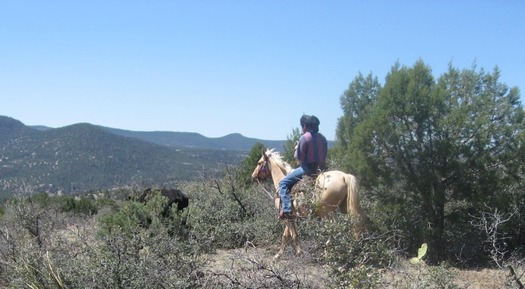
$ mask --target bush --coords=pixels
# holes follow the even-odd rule
[[[323,222],[318,235],[329,236],[324,252],[324,261],[330,266],[330,274],[333,278],[334,286],[341,288],[375,288],[379,286],[381,276],[378,269],[386,268],[393,263],[398,253],[392,249],[394,244],[390,243],[393,239],[391,235],[368,232],[363,233],[360,237],[355,237],[352,232],[354,227],[353,221],[345,215],[335,214],[335,222]]]
[[[77,214],[95,215],[98,211],[98,208],[94,200],[86,197],[80,197],[76,198],[72,196],[58,196],[54,197],[59,204],[60,208],[63,212],[71,212]]]
[[[277,240],[281,232],[276,224],[276,210],[272,201],[258,188],[251,187],[247,188],[242,184],[225,178],[188,186],[183,190],[191,196],[187,214],[188,215],[187,224],[191,231],[191,238],[202,247],[204,251],[210,252],[218,248],[239,248],[245,246],[246,242],[257,244],[266,244],[271,240]]]
[[[418,270],[416,278],[395,279],[386,285],[385,274],[390,274],[412,257],[420,246],[420,225],[409,201],[390,202],[375,200],[365,193],[362,205],[369,218],[369,230],[359,237],[353,235],[354,223],[348,216],[337,213],[327,220],[309,218],[296,222],[304,255],[294,256],[287,252],[282,261],[274,262],[271,258],[281,238],[284,223],[277,221],[277,211],[272,201],[260,186],[245,187],[236,177],[233,170],[221,178],[178,185],[190,199],[190,206],[180,213],[173,207],[167,217],[162,215],[167,199],[159,195],[144,204],[127,200],[125,191],[119,191],[119,200],[102,197],[96,198],[51,197],[46,194],[16,198],[5,203],[5,213],[0,219],[0,287],[73,288],[224,288],[287,288],[291,287],[310,288],[328,287],[335,288],[447,288],[453,288],[453,270],[443,265],[410,267],[408,271]],[[487,239],[483,232],[470,224],[460,227],[459,222],[447,232],[449,245],[459,244],[452,239],[455,234],[461,240],[472,238],[474,245]],[[229,264],[212,270],[207,263],[216,249],[238,249],[226,252]],[[446,210],[449,221],[480,215],[459,204]],[[515,266],[517,274],[523,272],[522,267]],[[312,270],[323,272],[318,275],[311,274]]]

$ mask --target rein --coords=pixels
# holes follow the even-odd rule
[[[269,196],[269,198],[273,200],[275,198],[274,196],[276,195],[272,196],[272,195],[263,185],[262,187],[263,191]]]

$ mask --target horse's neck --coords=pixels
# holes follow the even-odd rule
[[[279,182],[286,176],[286,172],[282,167],[282,166],[277,163],[278,162],[273,159],[270,159],[271,165],[271,173],[274,186],[277,191],[279,188]]]

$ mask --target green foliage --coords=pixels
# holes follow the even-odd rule
[[[263,151],[266,149],[264,145],[260,143],[256,143],[252,148],[248,154],[248,155],[242,162],[240,170],[240,178],[243,185],[248,186],[252,185],[253,181],[251,175],[256,166],[258,161],[262,155]]]
[[[331,159],[335,161],[335,166],[343,168],[344,170],[352,172],[359,168],[360,171],[367,169],[361,165],[364,156],[360,155],[358,151],[352,150],[350,146],[353,142],[354,134],[361,133],[362,128],[357,132],[358,124],[362,124],[365,119],[372,113],[372,109],[378,97],[381,86],[376,77],[370,74],[365,78],[361,73],[350,83],[349,87],[340,98],[340,105],[344,112],[343,116],[339,118],[336,133],[337,138],[336,144],[330,151]],[[362,173],[365,179],[368,173]],[[361,162],[356,162],[357,158]]]
[[[57,196],[59,197],[54,197],[56,202],[59,204],[61,210],[65,212],[72,212],[76,214],[82,214],[95,215],[98,210],[96,202],[92,199],[83,197],[76,198],[72,196]]]
[[[418,231],[423,233],[417,243],[428,242],[433,249],[429,257],[434,261],[446,258],[444,237],[448,228],[446,206],[465,200],[475,211],[485,204],[504,211],[514,186],[523,180],[525,117],[519,99],[519,92],[516,88],[510,89],[499,81],[499,71],[496,67],[491,74],[475,68],[460,71],[450,66],[448,71],[435,80],[429,67],[419,60],[411,68],[395,64],[386,77],[385,85],[381,87],[373,77],[364,78],[360,75],[352,83],[340,100],[345,114],[339,121],[337,132],[338,139],[333,153],[341,158],[342,166],[348,170],[356,172],[362,187],[377,195],[373,198],[384,204],[395,198],[410,200],[411,210],[418,213],[419,227],[413,226],[411,235],[416,237]],[[513,235],[519,232],[508,232]]]
[[[351,233],[354,227],[353,222],[345,216],[338,215],[335,222],[324,222],[319,234],[323,236],[330,236],[325,248],[324,257],[327,263],[330,267],[330,274],[334,279],[337,288],[381,288],[380,283],[380,275],[378,269],[386,267],[394,261],[395,255],[393,249],[393,244],[389,243],[390,239],[388,235],[380,235],[373,233],[367,233],[357,238]]]
[[[295,148],[298,141],[301,135],[299,128],[294,128],[291,134],[287,136],[287,139],[284,144],[283,159],[283,160],[287,162],[293,166],[296,162],[295,157]]]
[[[182,241],[181,229],[183,216],[160,217],[159,213],[166,202],[165,197],[155,196],[147,205],[128,201],[122,204],[122,210],[106,212],[97,218],[101,221],[97,224],[91,214],[78,214],[75,210],[70,198],[53,197],[41,194],[30,197],[20,197],[6,203],[6,213],[0,220],[0,254],[2,261],[2,271],[0,271],[0,283],[2,287],[21,288],[162,288],[170,287],[185,288],[196,288],[196,279],[192,272],[203,263],[192,257],[188,244]],[[149,219],[148,227],[140,222],[145,219]]]
[[[143,204],[136,202],[128,201],[123,205],[119,211],[101,216],[99,220],[100,224],[100,231],[103,235],[120,234],[132,234],[143,226],[145,226],[149,223],[148,218],[149,213]]]
[[[275,226],[276,213],[271,199],[258,188],[253,186],[246,188],[234,170],[229,170],[223,178],[210,180],[201,188],[192,187],[184,190],[191,194],[191,201],[188,211],[187,225],[192,228],[191,233],[192,237],[202,250],[208,251],[220,248],[235,248],[244,246],[248,242],[256,244],[263,244],[271,240],[278,239],[279,230]]]
[[[42,192],[29,196],[28,200],[29,202],[33,202],[38,204],[41,206],[47,206],[51,200],[48,194],[44,192]]]

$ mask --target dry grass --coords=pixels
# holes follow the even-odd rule
[[[489,289],[504,288],[505,284],[509,283],[509,276],[508,271],[500,269],[483,269],[479,270],[458,270],[458,276],[455,280],[460,288],[481,289]],[[513,287],[507,287],[510,288],[517,288],[517,286]]]
[[[333,288],[334,284],[329,276],[329,267],[316,262],[307,254],[300,256],[295,256],[289,251],[279,260],[272,259],[278,247],[274,246],[263,248],[248,247],[244,249],[224,250],[219,250],[214,254],[207,256],[208,262],[203,272],[215,279],[216,284],[233,284],[250,286],[272,278],[276,280],[286,280],[294,284],[296,288]],[[424,264],[414,265],[407,261],[401,261],[393,268],[379,270],[382,276],[377,288],[458,288],[481,289],[519,288],[517,284],[510,278],[509,270],[499,269],[462,270],[454,268],[435,267]],[[285,287],[285,281],[272,283],[276,287]],[[524,272],[525,268],[520,268],[519,272]]]
[[[325,285],[329,284],[328,267],[320,265],[313,260],[308,255],[296,256],[290,254],[276,261],[273,257],[278,249],[277,246],[262,248],[258,248],[250,246],[243,249],[223,250],[217,250],[216,253],[207,256],[208,260],[207,265],[203,270],[207,275],[212,276],[217,284],[227,285],[229,284],[241,287],[266,286],[271,286],[274,288],[284,288],[291,285],[295,288],[329,288]]]

